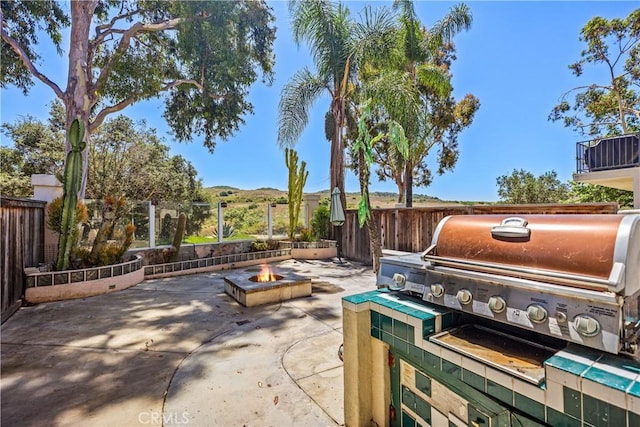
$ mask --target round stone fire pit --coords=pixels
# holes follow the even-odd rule
[[[276,272],[274,267],[264,266],[260,274],[255,274],[255,271],[243,271],[233,272],[224,277],[225,285],[225,292],[237,301],[244,306],[248,307],[278,302],[301,297],[310,296],[312,292],[311,279],[292,273],[279,270]]]

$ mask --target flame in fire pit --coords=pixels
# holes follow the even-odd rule
[[[271,282],[276,281],[282,278],[282,277],[273,273],[269,267],[270,266],[262,266],[260,273],[258,275],[254,276],[256,282]]]

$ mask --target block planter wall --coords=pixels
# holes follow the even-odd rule
[[[25,300],[29,303],[38,303],[87,297],[109,293],[128,288],[144,281],[144,272],[142,262],[142,258],[137,256],[134,260],[115,265],[77,270],[46,272],[39,272],[37,268],[25,268],[26,282]]]
[[[317,242],[299,242],[283,241],[279,242],[280,248],[290,248],[292,258],[297,259],[327,259],[337,257],[337,252],[336,241],[330,240],[322,240]]]

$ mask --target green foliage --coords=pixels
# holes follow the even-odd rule
[[[619,206],[629,208],[633,207],[633,192],[631,191],[621,190],[609,187],[578,182],[573,181],[569,181],[570,189],[570,201],[582,203],[613,202],[617,202]]]
[[[114,241],[95,243],[91,251],[85,250],[76,251],[76,263],[79,263],[78,267],[99,266],[104,266],[111,265],[123,262],[123,258],[133,241],[135,230],[134,224],[128,224],[125,228],[125,235],[121,242]]]
[[[223,225],[222,229],[223,235],[223,239],[225,239],[233,237],[236,233],[236,231],[234,227],[229,223],[225,222]],[[215,237],[218,237],[218,229],[216,228],[213,233]]]
[[[330,208],[325,204],[320,204],[315,211],[311,222],[311,226],[313,231],[313,235],[318,239],[325,239],[329,237],[330,221]]]
[[[70,19],[66,15],[63,7],[57,2],[31,1],[4,1],[2,5],[2,31],[18,43],[22,48],[27,57],[33,62],[41,57],[34,49],[40,45],[39,37],[45,33],[50,37],[58,53],[62,55],[62,28],[70,25]],[[0,79],[0,87],[4,88],[9,85],[14,85],[22,90],[25,95],[33,84],[32,76],[18,55],[2,37],[1,45],[2,57]]]
[[[201,182],[193,165],[181,156],[170,156],[169,146],[164,145],[154,129],[148,129],[144,122],[135,123],[129,118],[120,115],[105,122],[93,132],[89,153],[88,181],[85,195],[87,199],[103,200],[110,195],[120,195],[131,201],[140,200],[166,201],[177,203],[187,200],[194,202],[184,206],[184,211],[188,214],[187,233],[197,233],[210,214],[208,197],[204,193]],[[0,187],[2,195],[30,196],[32,192],[30,175],[35,173],[60,175],[63,165],[64,149],[64,111],[62,104],[53,102],[47,125],[31,117],[24,118],[12,123],[2,125],[2,130],[13,142],[13,147],[0,147]],[[173,231],[164,234],[161,229],[160,240],[170,241]],[[148,232],[142,223],[137,222],[139,231]],[[135,211],[130,211],[131,216],[136,215]]]
[[[251,243],[250,251],[252,252],[272,250],[275,250],[279,248],[279,245],[277,241],[273,240],[257,240]]]
[[[203,138],[203,145],[213,152],[217,139],[227,139],[237,131],[254,107],[248,100],[249,88],[261,77],[266,84],[272,83],[274,58],[272,48],[275,37],[274,16],[266,2],[258,1],[231,2],[214,0],[193,2],[177,1],[150,2],[136,1],[124,2],[112,1],[72,2],[66,7],[47,1],[16,0],[2,3],[2,54],[0,86],[16,85],[26,93],[36,78],[42,81],[65,103],[67,127],[71,126],[70,120],[78,116],[86,118],[87,134],[91,133],[108,115],[119,111],[136,102],[162,96],[166,97],[164,116],[177,140],[186,141]],[[38,38],[46,33],[62,55],[63,29],[73,27],[66,56],[60,58],[62,68],[67,66],[68,81],[58,87],[56,80],[37,71],[44,68],[59,70],[55,63],[36,67],[39,57],[38,50],[45,49]],[[87,172],[85,164],[80,177],[86,177]]]
[[[578,86],[563,94],[549,116],[549,120],[559,121],[583,135],[598,136],[624,134],[640,131],[640,94],[637,89],[640,83],[640,9],[636,9],[623,19],[615,18],[610,20],[600,17],[592,17],[581,30],[579,39],[587,45],[580,54],[581,59],[569,66],[575,76],[579,78],[583,75],[586,66],[597,67],[601,72],[597,75],[606,76],[606,80],[592,83],[581,81]]]
[[[264,251],[268,250],[268,245],[266,241],[262,241],[258,240],[251,243],[250,250],[252,252]]]
[[[136,123],[128,117],[119,115],[114,118],[106,121],[93,132],[89,156],[88,183],[86,193],[88,198],[103,199],[109,195],[123,195],[129,200],[141,200],[168,201],[179,203],[186,200],[195,201],[206,201],[202,188],[202,183],[193,165],[181,156],[170,156],[170,149],[163,142],[154,129],[148,129],[144,121]]]
[[[315,240],[315,237],[312,229],[304,227],[300,229],[299,238],[298,240],[302,242],[311,242]]]
[[[408,156],[408,142],[402,126],[397,122],[390,120],[387,128],[388,132],[386,133],[379,132],[375,137],[371,137],[371,132],[369,125],[373,116],[373,99],[367,99],[360,105],[359,109],[361,113],[358,122],[358,136],[353,146],[353,150],[358,156],[358,173],[361,191],[361,199],[358,206],[358,215],[360,228],[370,219],[370,207],[369,184],[370,171],[373,161],[373,148],[375,144],[383,138],[387,138],[400,156]]]
[[[104,254],[106,246],[114,246],[107,241],[114,238],[115,227],[119,220],[124,214],[126,210],[124,197],[117,198],[108,196],[100,206],[102,220],[93,243],[91,251],[87,260],[90,265],[97,265],[104,260]],[[131,231],[133,233],[135,229]]]
[[[498,193],[503,203],[514,204],[527,204],[558,203],[566,201],[569,196],[569,190],[568,185],[561,183],[557,178],[557,173],[554,171],[547,172],[536,178],[532,173],[522,169],[518,170],[514,169],[510,176],[504,175],[497,178]]]
[[[330,188],[338,187],[344,194],[344,149],[343,132],[345,124],[345,110],[350,98],[350,85],[355,81],[357,61],[351,58],[356,34],[361,34],[350,16],[348,8],[342,4],[326,0],[298,1],[289,3],[289,10],[295,42],[300,45],[304,40],[313,54],[315,73],[306,67],[296,72],[282,90],[278,108],[278,143],[282,146],[292,146],[296,143],[309,121],[309,112],[314,102],[324,94],[330,95],[329,111],[333,117],[333,121],[325,119],[325,125],[332,125],[336,128],[332,131],[326,130],[326,135],[330,137]]]
[[[58,249],[57,270],[66,270],[69,265],[71,250],[76,243],[77,235],[77,227],[75,219],[75,215],[78,198],[78,193],[81,189],[82,173],[82,152],[87,144],[84,140],[85,131],[84,124],[76,118],[72,123],[68,133],[68,139],[70,146],[70,150],[67,154],[65,165],[63,185],[62,211],[61,230]]]
[[[299,167],[298,162],[298,156],[296,150],[285,148],[285,162],[289,171],[288,178],[288,197],[289,219],[289,225],[288,236],[292,241],[295,237],[295,231],[298,224],[299,217],[303,195],[303,190],[307,180],[309,173],[306,169],[306,162],[302,161]]]
[[[471,125],[474,116],[480,105],[477,97],[468,94],[457,101],[453,95],[451,64],[456,58],[453,36],[470,28],[472,19],[469,9],[465,4],[454,6],[445,17],[427,30],[417,18],[411,1],[394,2],[394,8],[400,11],[394,28],[395,36],[392,44],[386,49],[380,49],[365,60],[369,63],[360,74],[363,82],[363,99],[371,98],[376,105],[370,119],[372,129],[379,128],[382,133],[390,132],[388,120],[393,120],[402,126],[407,138],[409,155],[400,154],[388,138],[381,138],[373,154],[377,166],[376,173],[380,181],[391,179],[397,184],[399,196],[398,202],[405,202],[409,208],[413,204],[413,186],[429,186],[434,176],[426,160],[430,152],[437,146],[437,173],[441,175],[454,168],[459,156],[458,137],[464,129]],[[358,150],[353,150],[354,164],[357,163]],[[356,140],[355,133],[351,139]]]
[[[58,234],[62,234],[62,206],[63,198],[59,197],[47,204],[47,224],[48,228]],[[76,228],[82,223],[88,221],[88,213],[87,206],[82,201],[78,201],[76,206],[75,219]]]
[[[276,197],[275,202],[277,204],[288,204],[288,198],[284,196],[282,196],[277,198]]]
[[[42,122],[30,116],[20,118],[15,123],[3,123],[0,128],[2,132],[13,144],[0,147],[0,194],[8,196],[23,197],[28,197],[32,196],[31,175],[36,174],[50,174],[62,177],[65,149],[64,116],[60,124],[61,103],[52,103],[50,111],[51,118],[48,124]]]
[[[250,209],[246,207],[240,208],[230,208],[225,211],[225,220],[236,229],[244,233],[251,234],[256,234],[264,231],[263,212],[260,210],[254,209]]]
[[[159,235],[159,239],[160,243],[168,243],[170,240],[170,236],[174,233],[175,227],[170,213],[166,213],[161,222],[161,229]]]

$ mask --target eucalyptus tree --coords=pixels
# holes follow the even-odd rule
[[[87,139],[108,115],[119,111],[136,102],[162,96],[166,99],[164,116],[177,139],[187,141],[202,136],[206,147],[213,152],[217,138],[225,139],[235,132],[243,122],[243,115],[252,111],[252,105],[247,101],[248,89],[257,79],[260,71],[263,80],[271,84],[273,60],[272,46],[275,35],[271,10],[264,1],[200,1],[196,2],[166,1],[86,0],[61,3],[50,1],[2,1],[0,10],[2,46],[0,86],[15,85],[26,94],[36,79],[48,86],[63,103],[66,110],[66,129],[76,117],[84,124]],[[66,85],[59,84],[44,74],[39,64],[40,37],[46,33],[61,56],[64,31],[68,36],[68,60],[60,59],[59,67],[68,68]],[[83,198],[86,185],[88,148],[83,151],[83,182],[78,196]]]
[[[414,91],[421,104],[421,114],[415,115],[412,111],[409,115],[393,117],[404,127],[409,145],[408,157],[399,156],[393,144],[385,143],[384,139],[374,147],[375,159],[379,167],[376,172],[380,180],[393,179],[398,187],[399,201],[411,207],[414,183],[425,187],[431,183],[431,172],[426,164],[426,158],[434,146],[440,146],[438,157],[438,174],[454,167],[458,157],[457,137],[462,130],[471,124],[474,115],[479,106],[477,98],[469,94],[457,102],[452,95],[450,66],[455,52],[452,39],[455,35],[470,28],[472,19],[470,10],[464,3],[453,7],[450,12],[428,30],[422,27],[414,9],[412,0],[395,0],[393,7],[399,12],[396,45],[392,55],[387,55],[384,61],[377,60],[376,65],[380,74],[395,75],[396,84],[404,85],[406,90]]]
[[[205,146],[213,152],[216,138],[226,138],[239,128],[244,114],[252,111],[252,105],[247,101],[248,89],[256,80],[260,71],[264,80],[271,83],[273,62],[272,45],[275,35],[271,11],[265,1],[158,1],[94,0],[72,1],[63,5],[53,1],[24,1],[2,1],[0,11],[2,48],[3,56],[0,67],[0,86],[15,85],[26,94],[36,79],[48,86],[63,103],[66,110],[66,130],[77,119],[83,130],[81,179],[77,189],[64,194],[65,206],[75,206],[76,198],[84,198],[87,183],[89,139],[91,133],[111,114],[122,110],[134,103],[163,95],[166,99],[164,116],[177,139],[190,142],[195,136],[203,136]],[[62,55],[63,30],[68,28],[68,60],[59,64],[68,69],[66,86],[60,85],[44,74],[38,63],[41,29],[50,38],[58,53]],[[66,137],[66,151],[71,152],[70,136]],[[65,265],[59,257],[59,265]]]
[[[587,45],[580,54],[581,58],[569,66],[575,76],[580,78],[587,66],[598,67],[603,71],[601,81],[578,86],[562,94],[560,101],[553,109],[548,119],[554,121],[562,121],[565,127],[571,127],[582,135],[601,136],[631,133],[640,131],[640,37],[640,9],[636,9],[624,18],[615,18],[610,20],[600,17],[593,17],[581,30],[579,39]]]

